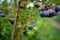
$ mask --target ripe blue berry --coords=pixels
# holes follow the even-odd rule
[[[40,14],[41,17],[45,17],[45,16],[44,13],[43,15],[44,11],[41,11]]]
[[[60,5],[58,5],[55,7],[55,11],[58,12],[60,11]]]
[[[30,30],[32,30],[34,26],[33,25],[29,25],[28,28]]]
[[[38,8],[41,6],[39,4],[35,4],[35,7]]]
[[[44,13],[42,13],[46,16],[44,17],[49,17],[49,11],[44,11]]]
[[[0,17],[5,17],[7,15],[5,14],[0,14]]]
[[[55,11],[53,10],[52,9],[49,13],[49,17],[52,17],[57,15]]]
[[[49,15],[49,11],[41,11],[40,14],[41,17],[48,17]]]

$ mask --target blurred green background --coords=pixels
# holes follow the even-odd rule
[[[35,21],[34,24],[35,24],[35,28],[33,28],[33,30],[28,30],[28,26],[24,27],[27,28],[25,30],[27,34],[23,36],[23,40],[60,40],[60,30],[53,24],[55,21],[56,23],[60,24],[60,15],[51,18],[42,18],[42,17],[40,17],[38,10],[34,6],[33,8],[26,8],[26,13],[25,14],[27,17],[32,18]],[[9,22],[9,20],[8,20],[10,17],[13,17],[14,18],[16,14],[16,11],[15,10],[17,8],[17,2],[18,0],[10,0],[9,2],[8,0],[0,1],[0,14],[5,11],[1,11],[3,9],[3,10],[6,10],[8,12],[6,13],[7,14],[6,17],[0,17],[0,40],[11,40],[12,31],[13,31],[14,25],[13,25]],[[22,18],[21,15],[24,15],[22,14],[24,10],[20,9],[18,13],[19,14],[18,23],[17,23],[17,31],[16,31],[15,40],[20,40],[20,36],[21,34],[20,35],[21,21],[22,21]],[[60,4],[60,1],[59,0],[49,0],[49,2],[53,3],[57,5],[57,4]],[[26,19],[26,25],[29,25],[29,19]],[[46,0],[42,0],[43,5],[46,2]],[[33,16],[33,14],[35,15]],[[29,0],[32,1],[32,0]],[[53,22],[53,23],[52,22]],[[59,27],[60,27],[60,26]]]

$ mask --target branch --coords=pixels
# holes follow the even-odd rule
[[[14,26],[11,38],[11,40],[14,40],[14,36],[16,31],[18,19],[18,12],[20,8],[20,4],[21,2],[19,0],[18,5],[16,12],[16,15],[15,19]]]

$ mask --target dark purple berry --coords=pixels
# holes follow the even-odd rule
[[[14,24],[15,18],[9,18],[10,23],[13,24]]]

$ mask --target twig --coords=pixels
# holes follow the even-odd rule
[[[11,38],[11,40],[14,40],[14,36],[16,31],[18,19],[18,12],[20,8],[20,4],[21,2],[19,0],[18,6],[16,11],[16,15],[15,19],[14,26]]]

